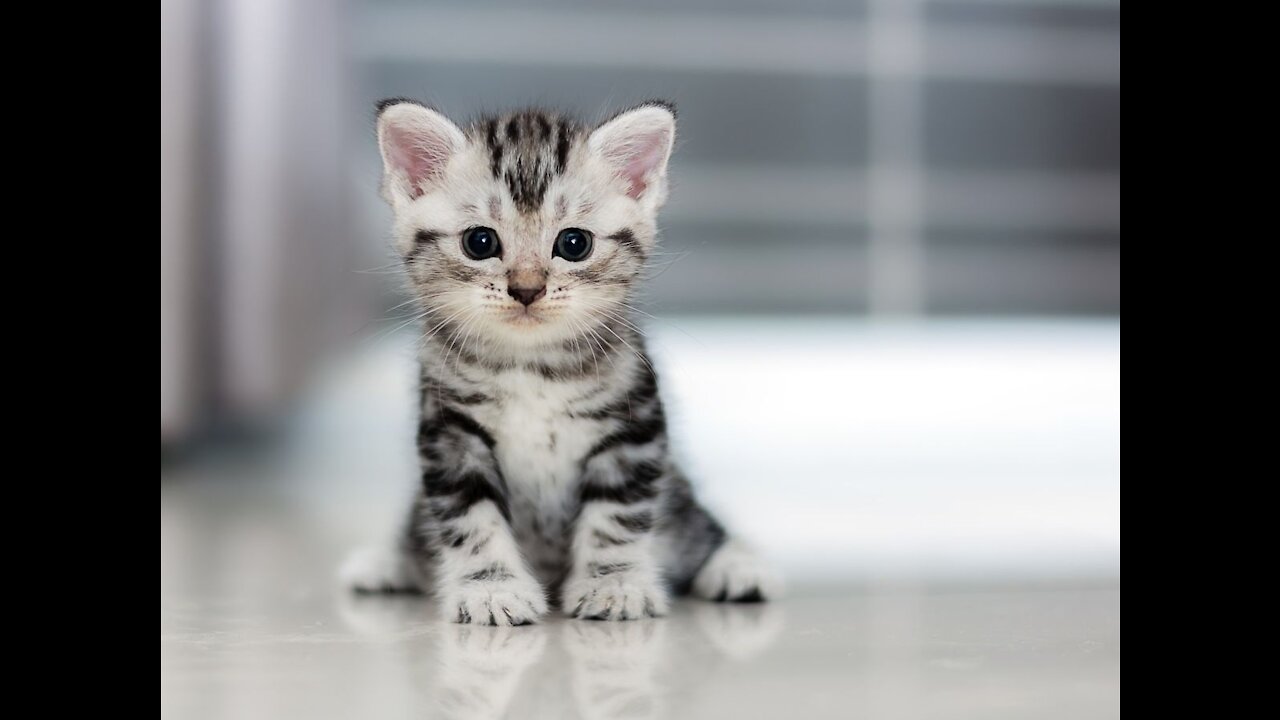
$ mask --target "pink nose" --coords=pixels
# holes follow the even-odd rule
[[[508,287],[507,291],[510,296],[516,299],[526,306],[531,304],[546,294],[546,287],[544,285],[540,287],[532,288]]]

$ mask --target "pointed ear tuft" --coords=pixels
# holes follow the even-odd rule
[[[397,96],[378,100],[375,104],[376,113],[379,117],[384,111],[392,106],[400,104],[412,104],[426,107],[424,104],[409,98]]]
[[[450,158],[465,145],[465,134],[445,116],[414,101],[395,98],[378,103],[378,141],[384,164],[384,191],[388,201],[395,205],[411,201],[421,196],[442,173]]]
[[[663,101],[652,101],[619,114],[596,129],[589,138],[589,147],[613,167],[618,176],[628,183],[627,195],[633,199],[651,199],[658,205],[666,198],[666,170],[674,140],[675,130],[674,104]]]
[[[673,118],[678,118],[678,113],[676,103],[671,100],[660,98],[652,98],[641,103],[632,109],[636,109],[647,106],[655,106],[664,108],[671,114]]]

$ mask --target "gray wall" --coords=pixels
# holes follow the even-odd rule
[[[383,215],[369,185],[377,179],[368,108],[377,97],[403,95],[427,100],[456,117],[527,102],[562,105],[592,118],[651,96],[674,98],[680,107],[680,141],[673,165],[674,195],[663,220],[665,255],[649,296],[658,312],[945,314],[1119,314],[1120,305],[1120,5],[1106,0],[875,0],[853,3],[780,0],[623,1],[548,0],[520,3],[472,0],[440,3],[369,2],[355,5],[352,28],[359,112],[351,124],[360,131],[352,144],[367,206],[362,223],[372,244],[384,243]]]

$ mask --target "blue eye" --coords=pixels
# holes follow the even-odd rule
[[[466,254],[473,259],[482,260],[497,256],[501,252],[501,247],[497,233],[493,229],[485,227],[477,227],[466,230],[462,237],[462,246]]]
[[[591,253],[593,246],[593,237],[590,232],[575,228],[570,228],[561,231],[556,239],[553,254],[572,262],[578,262],[586,259]]]

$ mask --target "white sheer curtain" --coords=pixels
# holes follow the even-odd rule
[[[347,112],[342,2],[332,0],[162,0],[162,442],[177,440],[224,419],[252,419],[273,413],[286,403],[327,339],[356,319],[341,317],[351,287],[343,144]]]

